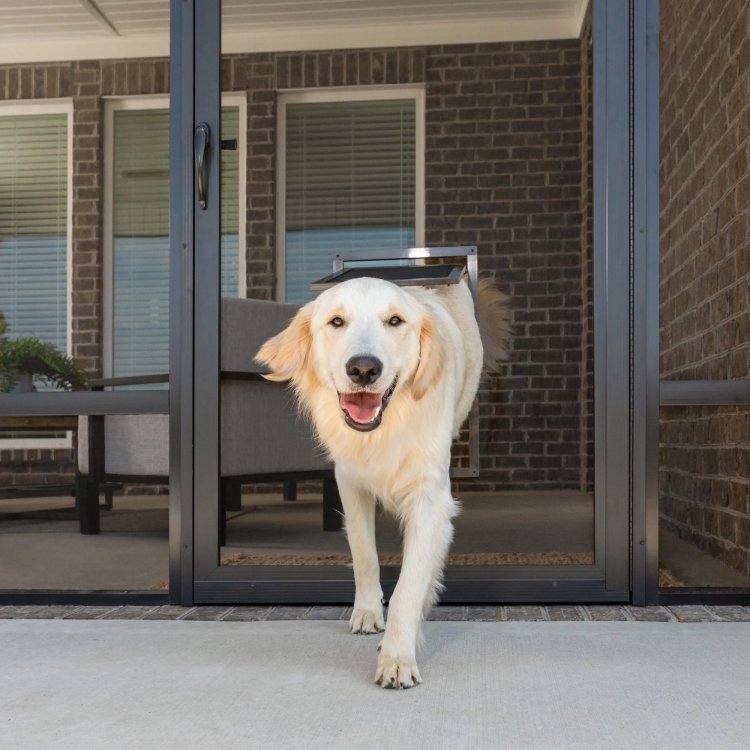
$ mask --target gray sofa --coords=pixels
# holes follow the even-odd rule
[[[341,529],[340,503],[333,475],[333,467],[314,440],[309,424],[298,416],[293,396],[285,385],[264,380],[253,358],[264,341],[284,328],[298,308],[274,302],[230,298],[222,299],[221,394],[221,500],[217,519],[222,543],[225,535],[225,512],[240,509],[241,484],[284,482],[290,487],[301,479],[323,479],[324,497],[323,527],[330,530]],[[168,484],[169,468],[169,416],[160,415],[117,415],[80,418],[78,433],[78,470],[76,496],[81,533],[90,534],[99,532],[99,492],[108,482]],[[166,376],[98,381],[97,387],[102,388],[136,380],[139,384],[167,382]]]

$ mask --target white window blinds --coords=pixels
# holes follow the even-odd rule
[[[412,247],[415,241],[416,123],[415,99],[405,99],[299,103],[286,103],[285,238],[285,290],[287,302],[301,303],[315,296],[307,290],[310,282],[331,272],[334,254],[345,251],[401,249]]]
[[[50,114],[0,116],[0,309],[8,324],[10,338],[35,337],[52,344],[61,352],[67,352],[67,330],[68,160],[68,115]]]
[[[113,153],[112,324],[112,374],[116,376],[138,375],[168,371],[169,338],[169,114],[167,110],[116,110],[113,114]],[[222,151],[221,284],[223,296],[238,296],[239,151]],[[237,107],[222,108],[222,139],[238,138],[239,115]]]

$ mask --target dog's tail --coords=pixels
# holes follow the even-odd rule
[[[484,350],[484,369],[491,372],[497,372],[501,362],[508,359],[508,350],[511,339],[511,316],[508,296],[499,291],[491,280],[487,278],[479,278],[478,283],[478,296],[477,315],[481,338]]]

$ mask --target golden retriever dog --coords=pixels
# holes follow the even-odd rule
[[[386,688],[407,688],[422,682],[415,658],[423,617],[436,600],[453,531],[452,520],[458,511],[450,487],[449,469],[452,441],[470,412],[484,364],[491,366],[504,357],[509,328],[506,297],[484,280],[479,283],[478,321],[467,282],[438,288],[402,287],[374,278],[358,278],[333,286],[302,307],[285,330],[265,343],[255,359],[269,368],[268,380],[291,381],[302,409],[310,416],[320,441],[332,458],[344,510],[346,532],[352,555],[356,592],[350,626],[353,633],[385,632],[379,651],[375,681]],[[397,517],[403,533],[403,563],[385,622],[375,537],[376,503]]]

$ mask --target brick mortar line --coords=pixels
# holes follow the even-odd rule
[[[735,477],[728,477],[724,475],[702,474],[700,478],[713,481],[719,480],[732,481],[737,484],[750,484],[750,479],[741,476]],[[696,473],[682,470],[679,472],[670,468],[661,470],[683,478],[694,478]],[[675,495],[667,489],[663,489],[663,497],[671,497],[680,498],[680,495]],[[715,503],[710,505],[704,501],[696,500],[692,500],[692,502],[699,503],[714,508],[719,507]]]
[[[709,304],[717,300],[723,294],[734,289],[735,287],[746,286],[746,280],[741,275],[740,277],[718,291],[700,301],[700,305]],[[696,307],[691,307],[685,309],[677,316],[669,320],[666,326],[671,326],[684,320],[695,313]],[[716,273],[716,266],[714,265],[707,269],[704,273],[699,276],[691,278],[688,286],[693,286],[699,284],[699,282],[706,281],[710,274]],[[676,268],[675,272],[668,277],[663,278],[659,288],[666,286],[668,281],[680,271]],[[722,317],[721,322],[723,323],[737,317],[743,316],[741,311],[727,317]],[[734,256],[739,256],[739,248],[724,257],[724,261]],[[661,301],[661,305],[665,305],[674,301],[674,296],[673,298]],[[664,349],[660,354],[670,351],[670,349]],[[700,247],[705,248],[708,243],[706,243]],[[691,260],[696,259],[692,256]],[[689,263],[688,259],[685,265]]]
[[[750,483],[750,480],[740,476],[735,477],[724,475],[709,474],[698,471],[691,472],[686,470],[677,471],[669,467],[665,467],[660,470],[660,473],[668,472],[683,478],[694,478],[698,475],[703,479],[713,481],[723,481],[741,485]],[[685,499],[682,495],[675,494],[664,488],[661,489],[661,497],[672,497],[678,499]],[[715,504],[710,504],[703,502],[704,506],[713,508],[722,507]],[[695,448],[696,451],[708,449],[706,448]],[[698,503],[702,502],[698,500],[691,500],[691,502]],[[746,512],[743,516],[747,517]]]
[[[461,610],[462,622],[603,622],[611,621],[658,622],[689,624],[700,622],[750,621],[750,606],[726,605],[729,610],[738,610],[748,619],[721,618],[722,605],[685,605],[684,609],[695,615],[696,608],[702,610],[704,617],[687,621],[680,620],[681,607],[657,605],[642,608],[629,605],[564,605],[476,605],[477,609],[497,608],[497,619],[476,619],[471,617],[472,606],[464,605],[449,608]],[[57,608],[60,615],[53,618],[38,618],[34,614],[40,614],[50,607],[43,605],[0,605],[0,619],[69,619],[69,615],[86,613],[87,605],[48,605]],[[80,619],[153,621],[148,616],[161,609],[168,609],[170,605],[158,605],[146,608],[135,618],[113,616],[118,610],[129,611],[133,605],[122,605],[111,607],[105,607],[103,611],[90,613],[92,617]],[[273,621],[286,621],[326,619],[314,617],[316,608],[323,608],[330,605],[292,606],[294,616]],[[536,617],[522,618],[508,618],[509,611],[526,608],[541,610],[542,620]],[[570,606],[578,616],[553,620],[550,616],[550,607],[561,608]],[[228,606],[219,618],[191,618],[191,620],[223,622],[232,612],[242,611],[243,606]],[[593,619],[591,611],[592,607],[608,607],[614,610],[611,618]],[[188,616],[200,611],[201,607],[193,606],[176,618],[164,618],[171,621],[185,620]],[[267,621],[277,607],[270,606],[257,621]],[[345,621],[351,608],[341,605],[342,613],[336,621]],[[638,617],[645,612],[656,617]],[[431,622],[450,621],[439,619],[430,619]],[[665,616],[667,620],[659,619],[659,615]],[[17,617],[13,610],[18,610]],[[626,619],[621,620],[619,614]]]
[[[746,287],[747,281],[743,277],[739,277],[736,281],[723,288],[719,291],[710,296],[706,297],[701,301],[701,305],[709,304],[717,299],[723,294],[739,286]],[[689,308],[670,320],[666,325],[670,326],[681,322],[688,318],[696,312],[695,308]],[[727,322],[739,317],[746,315],[746,311],[739,311],[721,318],[721,323]],[[691,280],[691,285],[700,281],[709,273],[716,269],[712,268],[704,274]],[[674,347],[670,349],[665,349],[659,352],[662,354],[671,351]],[[668,281],[668,277],[663,279],[664,282]],[[732,256],[728,254],[727,258]],[[707,330],[713,330],[712,327]]]
[[[741,550],[750,551],[750,548],[723,536],[718,536],[702,528],[691,525],[686,522],[679,522],[668,516],[664,516],[664,519],[669,521],[672,524],[677,527],[689,530],[694,535],[704,539],[716,541],[726,546]],[[715,505],[712,509],[716,510]]]
[[[674,229],[680,218],[690,214],[692,203],[699,200],[704,195],[711,192],[711,187],[713,180],[702,184],[698,191],[694,193],[690,190],[690,183],[698,178],[702,168],[710,158],[710,152],[708,152],[702,161],[698,162],[687,175],[687,179],[677,180],[677,175],[672,175],[662,182],[662,188],[671,194],[666,196],[671,204],[682,195],[688,193],[692,195],[691,203],[686,207],[681,208],[678,213],[673,215],[669,223],[664,223],[660,229],[660,238],[665,239],[669,234],[670,230]],[[713,210],[720,207],[720,203],[736,189],[738,182],[733,182],[729,187],[725,187],[721,194],[709,206],[708,211],[697,220],[689,225],[692,227],[696,226]],[[722,168],[735,164],[731,156],[718,164],[713,175],[718,174]],[[661,166],[665,166],[664,161],[674,152],[674,148],[662,157]],[[738,143],[737,150],[741,150],[747,140],[746,136]],[[736,115],[738,119],[745,115],[748,108],[747,106]],[[680,186],[672,193],[668,187],[674,183]],[[727,132],[737,120],[732,120],[727,126]],[[662,211],[668,211],[665,206]]]

